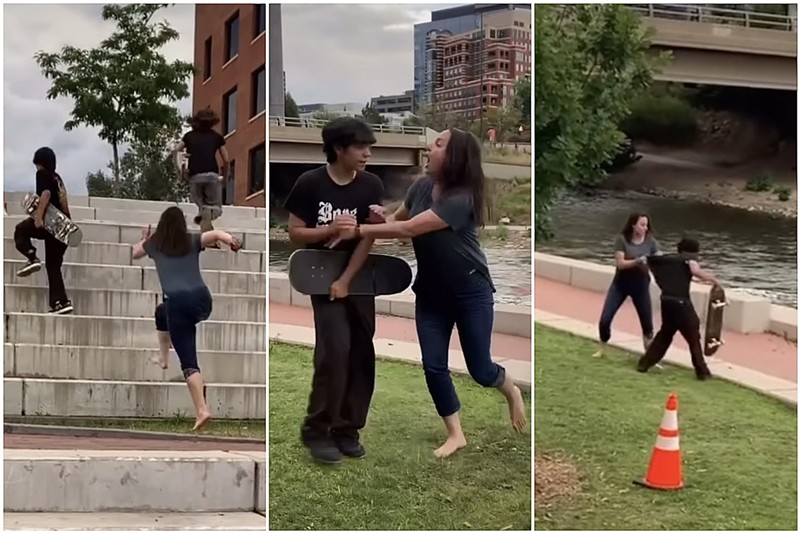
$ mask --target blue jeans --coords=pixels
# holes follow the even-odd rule
[[[186,378],[200,371],[197,357],[196,328],[197,324],[208,319],[212,311],[212,297],[206,286],[189,292],[175,293],[164,299],[163,315],[156,308],[156,319],[157,329],[162,330],[164,316],[172,345],[180,361],[183,373]]]
[[[651,339],[654,333],[652,306],[649,288],[650,282],[649,277],[644,277],[627,280],[620,280],[615,277],[607,293],[599,323],[599,335],[602,342],[607,343],[611,336],[611,324],[617,312],[628,297],[632,299],[639,319],[643,335]]]
[[[456,294],[447,295],[420,290],[417,294],[415,309],[416,328],[422,354],[422,359],[426,382],[438,414],[443,417],[449,416],[459,411],[460,403],[451,378],[448,363],[450,339],[454,325],[457,329],[462,349],[469,373],[476,382],[485,387],[497,387],[505,381],[505,369],[491,360],[491,339],[493,323],[493,291],[488,281],[477,272],[469,276],[468,283]]]

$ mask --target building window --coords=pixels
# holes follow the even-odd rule
[[[239,27],[240,23],[238,11],[225,23],[225,37],[226,41],[225,50],[225,64],[239,54]]]
[[[254,72],[251,77],[251,111],[250,116],[253,117],[264,111],[266,103],[265,86],[265,65]]]
[[[203,77],[203,81],[207,80],[211,77],[212,71],[212,37],[209,37],[204,44],[204,54]]]
[[[249,155],[249,179],[248,196],[264,190],[265,176],[265,144],[263,143],[250,150]]]
[[[237,100],[237,88],[235,87],[223,96],[223,115],[222,119],[223,125],[223,135],[227,135],[236,130]]]
[[[223,196],[222,201],[223,205],[233,205],[235,198],[235,159],[229,162],[228,177],[225,187],[223,191]]]
[[[254,7],[254,26],[253,37],[254,39],[266,31],[266,4],[256,4]]]

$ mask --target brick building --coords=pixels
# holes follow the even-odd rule
[[[218,129],[226,137],[226,147],[231,160],[230,178],[224,194],[225,204],[265,207],[266,143],[266,4],[197,4],[195,10],[194,63],[197,69],[193,87],[193,112],[210,106],[221,119]]]

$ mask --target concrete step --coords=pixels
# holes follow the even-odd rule
[[[112,513],[108,512],[64,513],[8,513],[4,514],[4,530],[9,531],[35,530],[40,531],[266,531],[266,517],[254,512],[212,513],[167,513],[145,512]]]
[[[194,216],[197,212],[197,207],[194,203],[183,202],[177,203],[165,201],[133,200],[125,199],[79,196],[69,195],[69,203],[71,208],[80,207],[88,207],[106,209],[147,211],[160,213],[170,206],[177,205],[188,215]],[[266,209],[246,206],[223,206],[223,212],[243,219],[250,218],[266,219]],[[18,206],[21,214],[21,202],[26,192],[4,192],[4,200],[8,207],[9,213]]]
[[[264,511],[266,504],[266,454],[262,452],[186,452],[31,450],[6,449],[4,453],[4,511],[29,513],[98,512],[165,512],[170,513],[245,512]],[[207,529],[196,524],[194,531]]]
[[[131,244],[120,244],[104,243],[87,241],[75,248],[68,248],[64,258],[65,262],[113,265],[132,265],[139,264],[150,266],[154,263],[147,258],[134,262],[131,256],[132,248]],[[266,272],[268,261],[265,251],[257,251],[243,250],[235,253],[227,249],[208,249],[200,254],[201,269],[258,272]],[[21,254],[16,249],[12,238],[4,238],[4,257],[21,258]],[[38,242],[37,248],[40,259],[44,260],[44,246]]]
[[[99,289],[107,289],[160,291],[161,287],[155,268],[143,262],[136,265],[106,265],[79,263],[64,263],[62,271],[66,285],[76,287],[91,287]],[[202,270],[201,275],[213,294],[238,294],[257,295],[266,294],[266,274],[261,272]],[[5,259],[4,264],[4,283],[8,284],[43,287],[47,287],[47,278],[45,273],[23,277],[18,277],[15,272],[25,264],[24,260]]]
[[[4,378],[4,414],[10,416],[110,417],[165,418],[193,418],[195,412],[186,384],[182,382],[152,382],[80,380],[19,378]],[[207,402],[214,418],[227,419],[266,419],[266,385],[252,384],[208,383],[207,388]]]
[[[79,288],[67,286],[67,292],[74,305],[76,314],[95,316],[126,317],[153,317],[155,308],[162,300],[160,292],[149,291]],[[211,319],[223,319],[229,321],[266,322],[266,295],[223,295],[215,294],[213,298],[213,308]],[[5,284],[4,289],[4,310],[11,312],[43,313],[49,310],[48,288]]]
[[[153,318],[126,318],[72,315],[57,316],[38,313],[6,313],[5,342],[17,344],[72,345],[70,346],[157,348],[158,342]],[[266,324],[262,322],[236,322],[211,320],[200,324],[197,330],[197,350],[262,352],[266,352]]]
[[[88,380],[162,382],[167,381],[180,382],[184,381],[177,355],[171,350],[168,370],[164,370],[150,362],[150,358],[158,356],[159,350],[154,348],[67,346],[5,343],[4,348],[4,377]],[[200,351],[198,355],[199,365],[206,381],[212,383],[230,383],[266,385],[266,354],[262,352],[242,352]]]
[[[94,242],[132,244],[138,242],[141,238],[142,224],[124,224],[75,218],[76,223],[81,227],[84,240]],[[266,249],[266,229],[244,229],[218,226],[239,238],[243,244],[245,250],[261,251]],[[4,237],[13,237],[16,225],[29,217],[22,215],[4,216]],[[199,231],[198,228],[190,226],[190,231]]]

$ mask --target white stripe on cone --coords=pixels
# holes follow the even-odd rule
[[[661,425],[661,429],[672,431],[678,431],[678,427],[677,410],[669,410],[665,410]]]
[[[680,440],[678,436],[673,437],[669,437],[658,435],[655,447],[661,450],[670,452],[679,451],[679,440]]]

